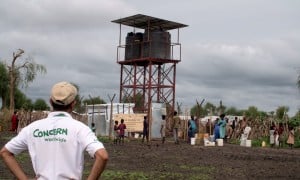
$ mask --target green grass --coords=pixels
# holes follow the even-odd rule
[[[188,174],[183,174],[179,172],[176,173],[172,172],[158,172],[160,173],[152,172],[141,172],[137,171],[131,172],[117,171],[109,170],[105,170],[101,176],[101,180],[124,180],[122,179],[131,180],[143,180],[154,179],[158,180],[173,179],[179,179],[198,180],[208,180],[212,179],[209,174],[201,172],[196,172]],[[201,171],[206,170],[208,169],[200,167]],[[210,167],[209,169],[208,167],[209,171],[211,171]],[[194,170],[192,171],[196,170],[198,169],[192,169]]]
[[[149,178],[146,173],[140,172],[129,172],[119,171],[105,170],[101,176],[101,179],[106,180],[120,180],[124,179],[129,180],[133,180],[137,179],[142,180],[147,180]]]
[[[266,144],[266,146],[270,146],[269,143],[269,137],[261,137],[257,139],[254,139],[250,142],[252,143],[251,146],[254,147],[262,147],[262,142],[264,141]]]
[[[193,171],[200,172],[213,173],[215,170],[215,168],[211,166],[192,166],[186,165],[182,165],[178,168],[185,169],[189,169]]]
[[[136,179],[140,180],[157,179],[155,180],[176,179],[201,180],[208,180],[213,179],[211,174],[214,174],[216,170],[215,167],[211,166],[198,166],[184,165],[176,166],[173,164],[161,164],[161,166],[157,169],[160,169],[158,173],[156,170],[152,171],[150,170],[145,172],[143,171],[131,171],[113,170],[106,169],[103,173],[101,177],[102,180],[119,180],[123,179],[130,180],[136,180]],[[88,174],[87,170],[84,174],[86,177]],[[176,173],[174,173],[174,169],[178,169]]]
[[[103,143],[107,143],[113,141],[108,138],[110,137],[104,136],[99,136],[96,138],[99,138],[97,139]]]
[[[17,161],[20,163],[24,163],[30,161],[31,161],[30,158],[29,154],[27,153],[29,152],[24,152],[22,153],[21,153],[16,156],[15,156]]]
[[[1,140],[9,141],[9,140],[13,138],[13,136],[5,136],[7,137],[2,137]]]

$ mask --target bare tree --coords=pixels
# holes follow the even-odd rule
[[[15,52],[13,52],[13,57],[12,61],[10,65],[7,65],[8,69],[9,75],[10,101],[10,112],[13,112],[15,107],[14,100],[15,88],[21,83],[27,87],[28,87],[28,84],[34,80],[38,72],[42,73],[42,74],[46,73],[46,69],[43,65],[37,64],[35,63],[31,57],[25,58],[24,62],[19,64],[17,64],[17,60],[21,59],[19,58],[26,52],[22,49],[19,49]]]

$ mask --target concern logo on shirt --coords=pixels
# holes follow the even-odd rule
[[[62,142],[66,142],[66,139],[64,138],[58,137],[54,137],[52,136],[61,135],[68,135],[68,129],[66,128],[54,128],[56,129],[45,130],[35,129],[33,132],[33,136],[36,138],[43,138],[44,136],[44,140],[48,142],[57,141]]]

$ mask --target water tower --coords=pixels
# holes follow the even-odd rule
[[[181,45],[179,42],[179,29],[187,26],[187,25],[162,19],[140,14],[139,14],[111,21],[120,25],[119,42],[117,49],[117,63],[120,64],[121,69],[120,80],[120,102],[131,102],[136,104],[134,111],[136,112],[149,114],[152,102],[159,103],[165,103],[167,107],[171,110],[167,116],[173,112],[175,104],[176,67],[176,66],[181,60]],[[133,30],[127,33],[124,44],[122,44],[122,25],[128,26]],[[178,30],[174,33],[177,35],[176,42],[172,42],[170,30]]]

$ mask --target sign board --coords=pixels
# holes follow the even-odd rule
[[[126,131],[129,132],[142,132],[143,130],[143,126],[144,116],[146,116],[146,114],[114,114],[113,116],[113,120],[116,121],[118,121],[120,125],[121,119],[124,119],[124,122],[126,126]]]

